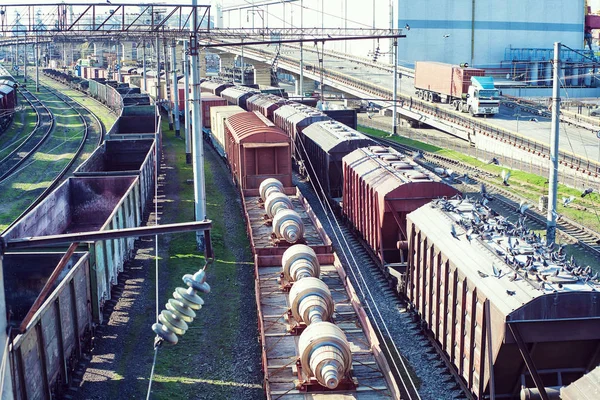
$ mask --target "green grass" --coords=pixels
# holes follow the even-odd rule
[[[37,118],[37,114],[27,101],[20,97],[20,104],[23,108],[15,113],[12,124],[10,126],[5,132],[0,135],[0,159],[4,158],[18,146],[31,132],[34,129]]]
[[[3,230],[35,200],[65,166],[74,155],[83,135],[83,126],[76,112],[71,109],[53,95],[46,92],[37,93],[38,98],[51,110],[55,117],[55,126],[51,135],[36,152],[34,156],[25,161],[18,171],[0,185],[0,230]]]
[[[211,235],[216,261],[207,267],[207,281],[211,286],[211,293],[202,296],[206,305],[197,312],[197,317],[190,325],[189,329],[176,346],[163,345],[158,354],[152,399],[183,399],[192,398],[203,388],[214,393],[213,397],[226,399],[234,397],[233,390],[246,383],[223,379],[224,376],[232,376],[235,360],[237,356],[232,349],[241,333],[249,330],[240,322],[240,307],[250,299],[241,299],[237,278],[239,262],[226,243],[249,243],[241,218],[235,229],[225,232],[225,219],[233,217],[224,215],[224,195],[216,186],[209,163],[205,162],[205,181],[207,197],[207,213],[213,224]],[[193,178],[192,166],[185,163],[185,149],[184,140],[174,138],[174,132],[168,130],[168,123],[163,118],[163,148],[168,169],[172,171],[166,180],[167,192],[177,193],[177,197],[164,203],[161,224],[194,220],[193,186],[186,181]],[[167,281],[160,294],[161,304],[171,297],[175,287],[185,286],[181,280],[184,274],[193,274],[204,265],[204,256],[197,251],[194,232],[160,236],[160,247],[163,258],[160,264],[160,269],[169,273],[161,275]],[[210,370],[197,364],[200,353],[203,360],[218,360],[218,365],[211,365]],[[138,316],[132,322],[132,329],[150,329],[139,322],[144,320],[144,316]],[[211,325],[205,322],[207,312],[211,314]],[[249,248],[245,260],[251,260]],[[140,382],[141,391],[148,382]],[[117,371],[121,376],[125,371]],[[124,354],[123,359],[131,357]]]
[[[390,138],[399,143],[414,146],[423,150],[432,152],[482,169],[497,176],[496,183],[501,184],[501,172],[505,169],[511,172],[509,191],[528,199],[532,203],[537,205],[540,196],[548,194],[548,178],[538,175],[517,170],[512,170],[506,167],[488,164],[478,159],[453,150],[445,149],[402,137]],[[598,193],[593,193],[584,199],[580,197],[581,191],[559,184],[558,191],[558,201],[557,212],[595,231],[600,232],[600,212],[598,208],[600,197]],[[381,137],[389,137],[387,132],[360,126],[359,131]],[[568,207],[563,207],[561,199],[572,195],[576,197],[575,201]]]
[[[47,77],[40,76],[40,82],[53,89],[58,90],[63,94],[69,96],[72,100],[93,111],[94,115],[99,118],[100,123],[105,127],[106,133],[113,126],[118,116],[101,103],[86,95],[76,90],[68,88],[68,87]],[[94,131],[90,133],[90,137],[82,152],[78,162],[80,163],[86,160],[96,148],[99,137],[99,132]],[[88,119],[89,124],[93,119]],[[94,124],[91,126],[95,127],[98,125]]]

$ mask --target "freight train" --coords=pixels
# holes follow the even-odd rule
[[[416,317],[462,382],[471,398],[518,398],[521,388],[540,397],[551,396],[562,386],[574,381],[595,367],[600,362],[600,309],[597,297],[599,279],[573,260],[566,260],[562,247],[551,248],[543,245],[536,234],[527,230],[521,221],[513,223],[497,215],[484,204],[464,199],[459,192],[409,158],[373,142],[360,133],[321,115],[318,110],[295,106],[290,101],[254,93],[246,99],[246,106],[208,106],[211,115],[210,140],[219,148],[231,169],[232,179],[239,188],[255,260],[257,296],[263,349],[269,349],[274,332],[269,329],[286,329],[270,319],[280,309],[292,307],[295,299],[271,298],[276,288],[272,276],[283,268],[282,286],[287,280],[284,253],[292,241],[308,245],[322,264],[331,261],[330,243],[300,192],[292,184],[292,167],[302,166],[320,193],[332,203],[341,203],[342,214],[372,252],[382,268],[401,270],[399,290],[410,303]],[[276,397],[287,392],[293,379],[288,375],[282,381],[273,367],[278,355],[265,350],[263,357],[267,392]],[[301,389],[327,387],[327,380],[312,367],[309,371],[297,369]],[[285,357],[298,357],[300,366],[312,363],[301,354],[307,349],[302,345],[297,353],[285,353]],[[347,355],[342,340],[337,350]],[[219,82],[219,90],[232,87]],[[368,328],[369,320],[361,320],[362,326]],[[394,390],[393,383],[387,382],[387,390]],[[275,177],[280,184],[268,185]],[[333,262],[340,277],[344,273]],[[378,365],[385,370],[385,364],[378,359]],[[345,368],[340,366],[341,376],[345,376]]]
[[[561,387],[576,380],[600,363],[600,309],[598,299],[600,281],[585,268],[565,258],[563,247],[547,248],[535,233],[526,229],[522,221],[513,223],[497,215],[484,204],[466,199],[455,189],[407,157],[389,148],[379,146],[363,135],[304,107],[298,107],[297,113],[277,113],[281,107],[293,108],[289,101],[270,99],[255,95],[248,98],[262,106],[246,106],[257,111],[245,112],[231,105],[232,113],[212,123],[211,129],[224,133],[224,137],[212,137],[213,142],[222,145],[235,182],[240,187],[247,214],[254,215],[246,198],[260,191],[260,181],[270,176],[289,183],[290,162],[304,165],[315,187],[331,200],[338,201],[341,192],[342,212],[348,222],[371,249],[382,267],[402,272],[399,290],[409,302],[422,327],[455,371],[472,398],[519,398],[521,391],[541,397],[543,391],[552,399]],[[255,244],[253,248],[257,260],[272,258],[273,250],[265,251]],[[251,240],[265,222],[254,219],[249,230]],[[268,216],[270,208],[279,206],[279,199],[264,200]],[[312,123],[298,124],[302,119],[316,117]],[[228,107],[220,107],[214,116],[221,115]],[[274,226],[286,225],[273,219]],[[275,134],[278,128],[288,135]]]
[[[2,257],[6,306],[9,311],[9,333],[11,342],[6,363],[10,368],[12,380],[4,385],[12,385],[14,399],[59,398],[65,395],[74,377],[78,360],[91,348],[95,327],[105,320],[105,304],[113,297],[112,288],[134,250],[134,238],[120,238],[107,240],[79,243],[68,250],[63,246],[48,246],[41,250],[5,252]],[[130,228],[141,225],[145,210],[154,195],[154,177],[159,155],[160,122],[153,105],[121,108],[119,119],[109,131],[106,139],[74,173],[28,213],[4,230],[0,242],[16,238]],[[127,115],[128,110],[152,107],[151,123],[144,123],[144,116]],[[137,119],[137,124],[127,123],[127,118]],[[81,82],[70,80],[71,86],[76,86]]]
[[[18,85],[14,77],[9,73],[7,69],[0,65],[0,134],[6,130],[13,120],[14,113],[18,103],[17,96],[17,89]]]

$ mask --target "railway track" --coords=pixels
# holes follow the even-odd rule
[[[30,158],[48,138],[51,134],[54,124],[54,119],[50,110],[34,95],[26,89],[20,87],[19,91],[29,104],[35,109],[37,116],[36,125],[29,135],[14,149],[6,156],[0,160],[0,183],[4,181]]]
[[[73,155],[62,169],[56,175],[47,187],[20,213],[18,217],[14,219],[6,229],[8,230],[11,227],[34,208],[50,193],[62,182],[82,153],[91,134],[91,128],[94,123],[97,124],[100,133],[96,146],[102,142],[104,134],[104,128],[96,116],[88,109],[66,96],[45,86],[44,90],[54,95],[76,112],[83,126],[83,132],[82,137]],[[10,179],[11,175],[8,175],[4,180]]]
[[[496,184],[497,175],[488,172],[475,167],[466,165],[450,158],[423,151],[422,165],[432,171],[437,167],[454,170],[460,178],[466,174],[469,178],[467,182],[463,179],[454,179],[454,184],[462,185],[471,193],[479,193],[479,187],[481,183],[485,184],[488,191],[493,194],[496,204],[500,203],[504,214],[510,214],[518,219],[518,210],[522,201],[531,204],[529,200],[511,192]],[[575,245],[592,256],[600,258],[600,234],[564,216],[559,216],[557,223],[557,235],[570,244]],[[541,215],[530,207],[526,212],[529,221],[534,229],[546,229],[546,217]],[[418,150],[409,146],[399,144],[391,140],[371,137],[381,143],[394,148],[406,154],[411,155]],[[491,206],[495,206],[492,201]]]
[[[318,198],[310,184],[295,177],[294,184],[299,187],[332,241],[335,249],[359,295],[362,303],[376,329],[390,365],[398,382],[404,399],[414,400],[424,398],[469,398],[465,387],[453,368],[448,365],[428,337],[424,335],[420,325],[408,310],[406,302],[398,296],[397,284],[392,277],[389,270],[382,269],[372,253],[359,237],[329,209],[325,210],[326,204]],[[421,387],[414,383],[414,374],[421,380]]]

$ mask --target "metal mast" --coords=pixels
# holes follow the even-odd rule
[[[184,84],[185,88],[184,95],[184,130],[186,154],[186,163],[191,165],[192,161],[191,146],[192,138],[191,140],[192,127],[191,123],[189,101],[190,103],[189,88],[189,76],[190,72],[188,52],[188,42],[186,39],[183,43],[183,49],[182,66],[184,77]]]
[[[393,136],[397,135],[397,96],[398,86],[397,53],[397,49],[398,47],[397,38],[394,38],[393,41],[393,52],[392,52],[394,60],[393,59],[394,69],[393,94]]]
[[[206,220],[206,201],[204,175],[204,156],[201,111],[201,99],[199,73],[199,51],[198,36],[196,32],[198,24],[197,0],[192,0],[193,10],[193,29],[191,34],[190,43],[192,97],[191,104],[193,118],[192,119],[192,137],[194,153],[193,161],[194,181],[195,207],[195,215],[196,221],[202,221]],[[204,250],[204,237],[199,230],[196,235],[198,248],[202,251]]]
[[[559,139],[559,130],[560,118],[559,120],[560,104],[559,77],[560,65],[560,42],[554,42],[553,78],[552,105],[552,123],[551,128],[550,159],[551,163],[550,168],[547,221],[547,244],[549,245],[555,242],[556,230],[556,208],[557,198],[558,176],[558,161]]]
[[[175,39],[172,43],[171,53],[171,57],[172,61],[171,63],[173,84],[173,114],[175,130],[175,136],[180,138],[180,127],[179,104],[179,97],[177,76],[176,61],[176,42]]]

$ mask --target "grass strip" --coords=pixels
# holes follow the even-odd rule
[[[213,224],[211,235],[216,261],[207,267],[207,281],[211,286],[211,293],[203,296],[205,304],[193,322],[189,324],[189,329],[176,346],[163,345],[159,351],[156,367],[152,399],[188,399],[197,396],[199,388],[207,389],[213,398],[231,399],[241,387],[256,387],[257,392],[262,392],[262,386],[238,381],[234,378],[237,353],[233,350],[240,334],[249,329],[241,323],[240,315],[243,303],[249,300],[241,298],[238,281],[239,260],[226,242],[231,241],[242,245],[249,242],[241,219],[234,229],[225,230],[225,219],[233,217],[224,213],[225,196],[216,184],[209,162],[205,160],[205,183],[207,199],[207,213]],[[169,196],[162,206],[161,224],[194,220],[194,196],[193,185],[187,183],[193,176],[192,166],[185,162],[185,141],[174,137],[174,132],[168,130],[168,123],[163,117],[163,148],[167,173],[164,192]],[[204,256],[196,249],[195,232],[160,236],[159,242],[161,258],[160,267],[160,304],[162,309],[176,287],[185,287],[181,279],[186,274],[193,274],[204,265]],[[143,324],[145,316],[134,317],[129,332],[132,338],[145,336],[150,327]],[[139,382],[139,390],[145,393],[147,380]],[[116,372],[120,375],[124,374],[126,366],[124,361]],[[122,360],[130,359],[134,354],[123,354]],[[251,259],[248,247],[244,259]],[[144,358],[152,357],[151,347]],[[169,197],[172,192],[177,194],[174,198]],[[154,284],[154,272],[152,278]]]
[[[55,96],[47,92],[42,92],[35,95],[51,110],[55,118],[55,126],[50,136],[38,150],[8,179],[0,184],[0,230],[4,230],[17,216],[31,204],[67,164],[74,155],[83,137],[84,127],[77,113]]]
[[[419,149],[447,157],[484,170],[497,175],[496,184],[501,185],[502,181],[501,175],[502,169],[511,171],[510,186],[505,189],[528,200],[533,206],[537,206],[540,196],[548,195],[548,178],[542,176],[484,162],[478,159],[453,150],[446,149],[411,139],[398,136],[390,137],[388,132],[367,127],[359,126],[358,131],[378,137],[390,139],[401,144],[413,146]],[[557,212],[578,223],[596,232],[600,232],[600,211],[598,206],[600,199],[600,195],[595,192],[582,199],[580,190],[559,183],[558,192]],[[595,269],[600,270],[597,258],[573,245],[569,245],[566,249],[567,253],[574,256],[580,264],[590,265]],[[561,200],[572,196],[576,197],[572,205],[564,207]]]

